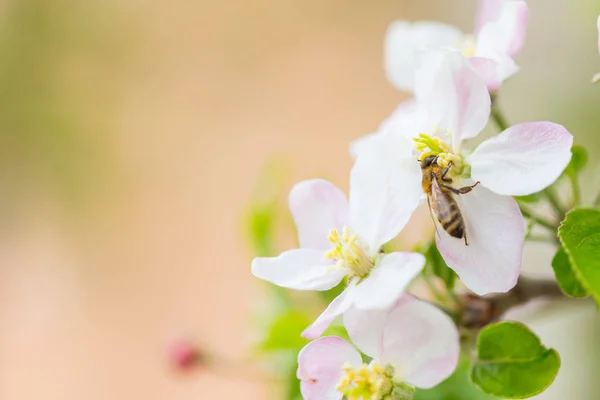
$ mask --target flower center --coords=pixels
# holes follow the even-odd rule
[[[332,229],[329,234],[328,239],[335,246],[325,254],[328,259],[336,260],[336,267],[350,269],[352,275],[361,279],[367,276],[374,265],[374,260],[368,257],[364,249],[360,244],[357,234],[351,234],[349,227],[344,227],[341,236],[337,229]]]
[[[473,35],[466,35],[464,39],[460,45],[458,46],[460,50],[465,57],[472,57],[475,55],[476,51],[476,43],[474,38]]]
[[[451,161],[452,162],[454,171],[459,174],[462,172],[464,166],[463,157],[459,154],[453,153],[448,143],[444,140],[442,138],[425,133],[420,133],[418,137],[413,139],[415,143],[415,148],[419,154],[418,161],[421,161],[432,155],[437,157],[437,164],[442,168],[447,167]]]
[[[394,384],[393,380],[394,372],[394,368],[388,365],[385,368],[375,362],[368,365],[363,364],[358,367],[354,367],[348,363],[341,368],[345,373],[338,384],[336,388],[342,394],[349,400],[381,400],[386,398],[391,395],[394,389]]]

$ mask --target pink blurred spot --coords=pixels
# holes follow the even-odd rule
[[[200,351],[194,344],[187,340],[181,339],[173,342],[168,350],[168,360],[170,365],[175,369],[179,371],[188,371],[202,365],[203,363],[202,355]]]

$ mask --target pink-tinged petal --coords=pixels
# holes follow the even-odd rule
[[[348,202],[345,194],[331,183],[321,179],[313,179],[300,182],[293,187],[289,196],[289,206],[297,228],[300,247],[324,250],[331,248],[331,243],[327,240],[330,229],[341,229],[348,221]]]
[[[404,227],[415,209],[419,203],[421,191],[420,187],[421,175],[419,164],[412,155],[404,156],[411,153],[413,146],[412,141],[399,135],[387,134],[381,136],[381,140],[377,140],[367,151],[360,153],[350,173],[350,226],[364,243],[370,255],[376,255],[381,245],[394,238]]]
[[[438,248],[448,266],[456,272],[467,288],[479,295],[497,292],[506,292],[514,287],[521,269],[521,262],[525,231],[523,218],[517,203],[512,197],[497,195],[479,184],[469,193],[455,197],[462,213],[468,240],[468,247],[462,240],[451,236],[438,225],[436,239]]]
[[[385,309],[390,307],[404,292],[410,283],[421,271],[425,264],[425,258],[422,254],[409,252],[397,252],[384,255],[372,271],[369,276],[358,284],[354,292],[354,307],[361,309]]]
[[[476,57],[494,58],[506,56],[514,58],[524,45],[526,38],[526,34],[529,17],[529,11],[526,1],[508,1],[503,5],[500,17],[497,21],[484,25],[476,38]]]
[[[320,336],[337,317],[341,315],[351,307],[353,299],[353,292],[356,288],[354,284],[350,284],[344,291],[333,300],[322,314],[308,327],[302,332],[301,336],[308,339],[314,339]]]
[[[517,72],[520,69],[510,57],[503,57],[495,60],[479,57],[471,57],[470,61],[473,67],[485,82],[487,86],[488,91],[493,92],[499,89],[503,81]]]
[[[452,134],[452,145],[455,152],[459,151],[462,140],[474,137],[485,127],[489,118],[491,105],[491,99],[485,81],[480,77],[467,58],[457,51],[449,51],[445,52],[430,52],[422,58],[425,63],[439,66],[432,75],[419,73],[415,94],[419,102],[429,113],[429,117],[438,123],[442,130],[449,130]]]
[[[428,48],[457,48],[461,46],[464,40],[464,35],[459,29],[446,24],[434,22],[421,22],[395,21],[388,28],[386,35],[384,51],[384,66],[389,81],[400,90],[413,91],[415,72],[417,68],[417,54]]]
[[[512,126],[498,135],[482,142],[469,157],[467,162],[471,165],[471,177],[496,193],[509,196],[526,195],[540,191],[555,182],[567,166],[571,158],[572,135],[562,126],[551,122],[533,122]]]
[[[302,395],[305,400],[341,400],[342,394],[335,389],[344,374],[342,366],[347,363],[354,365],[362,365],[362,360],[360,354],[352,345],[340,337],[332,336],[327,336],[313,341],[305,346],[298,354],[298,364],[297,377],[301,380],[300,385]]]
[[[251,269],[253,274],[257,277],[282,287],[299,290],[327,290],[333,288],[342,280],[345,275],[343,270],[333,268],[333,262],[325,258],[324,252],[310,249],[294,249],[282,253],[277,257],[267,257],[255,258],[252,263]]]
[[[459,336],[458,331],[452,319],[439,309],[428,303],[419,300],[409,295],[405,295],[402,299],[389,313],[382,336],[382,351],[381,362],[390,364],[394,366],[399,377],[409,384],[419,388],[430,388],[437,385],[451,375],[457,366],[460,350]]]
[[[500,16],[501,12],[503,6],[507,0],[479,0],[479,5],[475,25],[475,33],[477,33],[487,24],[498,20]]]

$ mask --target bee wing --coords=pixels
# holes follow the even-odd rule
[[[437,181],[437,177],[434,176],[432,180],[431,197],[431,208],[434,212],[439,222],[442,223],[444,219],[450,215],[451,205],[450,200],[445,192],[443,192],[439,185]]]
[[[437,236],[439,237],[438,224],[434,215],[431,204],[431,196],[428,195],[427,198],[428,207],[430,215],[431,218],[435,228]]]

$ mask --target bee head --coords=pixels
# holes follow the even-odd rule
[[[422,169],[430,167],[433,164],[437,162],[438,156],[434,155],[430,155],[422,160],[421,163],[421,167]]]

